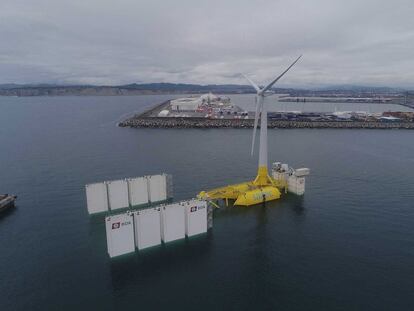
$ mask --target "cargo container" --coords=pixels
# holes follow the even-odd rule
[[[129,207],[128,190],[128,185],[126,180],[118,180],[114,181],[111,181],[107,182],[108,189],[108,193],[109,207],[111,210],[115,210]]]
[[[129,203],[131,207],[137,206],[144,205],[149,203],[148,184],[148,179],[145,177],[139,177],[137,178],[133,178],[127,179],[128,184],[129,196]]]
[[[185,223],[186,235],[189,237],[207,232],[207,202],[199,200],[192,200],[180,203],[185,207],[185,217],[186,221]]]
[[[93,214],[108,211],[108,204],[107,185],[103,182],[101,183],[87,184],[85,187],[86,193],[87,205],[87,209],[89,214]]]
[[[176,240],[185,238],[185,209],[183,205],[179,203],[175,203],[173,204],[165,205],[161,206],[161,238],[165,243],[170,242]]]
[[[160,209],[158,206],[157,208],[153,208],[137,211],[133,213],[134,217],[134,221],[135,237],[136,245],[139,250],[153,246],[161,244],[161,214]]]
[[[123,214],[115,215],[110,216],[106,217],[106,231],[107,241],[108,253],[111,258],[133,252],[135,251],[134,233],[133,218],[132,214],[128,212]]]

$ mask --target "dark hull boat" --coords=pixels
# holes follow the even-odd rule
[[[0,213],[10,208],[12,208],[15,206],[14,203],[17,198],[17,196],[5,194],[4,195],[0,195]]]

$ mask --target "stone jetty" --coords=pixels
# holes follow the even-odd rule
[[[217,119],[189,118],[159,117],[149,117],[135,116],[119,123],[119,127],[144,128],[223,128],[253,128],[253,120],[237,119]],[[268,128],[294,129],[295,128],[330,128],[353,129],[414,129],[414,122],[392,122],[370,121],[302,121],[272,120],[268,120]]]
[[[118,126],[122,127],[139,128],[197,128],[201,129],[214,128],[252,128],[254,124],[254,119],[217,119],[193,117],[158,117],[158,113],[162,110],[167,108],[170,101],[168,100],[140,114],[138,114],[119,123]],[[393,122],[386,122],[378,120],[363,121],[357,120],[335,121],[283,120],[268,120],[268,128],[292,129],[299,128],[323,128],[358,129],[414,129],[414,122],[403,121]]]

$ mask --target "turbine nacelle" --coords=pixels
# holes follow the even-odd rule
[[[274,91],[268,90],[264,92],[263,95],[263,96],[267,97],[268,96],[274,95],[276,93]]]
[[[243,75],[253,87],[256,91],[258,96],[264,96],[266,93],[266,91],[270,90],[274,84],[286,74],[298,61],[302,56],[301,54],[288,68],[277,77],[273,80],[267,85],[266,86],[261,88],[247,76],[243,74]]]
[[[274,93],[271,89],[275,83],[279,81],[298,61],[302,56],[301,54],[289,67],[267,85],[263,87],[260,87],[248,77],[245,75],[243,75],[246,79],[253,87],[256,91],[257,96],[255,103],[255,116],[252,141],[251,155],[253,155],[256,133],[259,117],[261,114],[261,132],[260,139],[259,162],[259,168],[265,166],[267,167],[267,112],[264,106],[264,98],[273,95]],[[263,128],[266,127],[266,129]]]

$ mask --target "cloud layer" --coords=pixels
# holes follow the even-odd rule
[[[410,0],[385,1],[381,0],[285,0],[253,1],[235,0],[229,1],[151,0],[129,0],[107,1],[103,0],[73,1],[39,0],[35,1],[13,0],[3,0],[0,4],[0,83],[61,83],[120,84],[138,82],[229,83],[245,83],[240,77],[239,72],[249,73],[258,83],[267,81],[280,72],[301,53],[305,55],[289,75],[283,78],[280,85],[289,86],[313,86],[339,84],[354,84],[414,87],[414,6]]]

